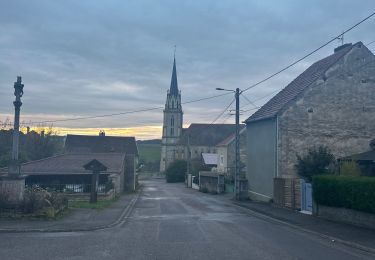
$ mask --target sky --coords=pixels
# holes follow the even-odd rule
[[[171,76],[175,44],[178,80],[183,102],[221,94],[214,88],[244,89],[282,68],[316,48],[375,11],[374,0],[326,0],[306,1],[290,0],[278,1],[202,0],[198,1],[114,0],[101,1],[97,0],[24,0],[0,1],[0,121],[13,117],[13,84],[18,76],[22,76],[25,87],[22,99],[21,118],[25,125],[36,126],[36,122],[111,114],[164,106]],[[49,123],[62,135],[67,133],[96,134],[103,128],[108,135],[120,135],[135,136],[139,139],[161,138],[162,108],[151,111],[96,118]],[[243,111],[240,120],[245,119],[314,62],[331,54],[340,43],[336,41],[317,53],[276,77],[244,93],[245,97],[239,101]],[[233,99],[232,94],[216,98],[183,105],[185,127],[191,123],[211,123]],[[369,20],[344,36],[345,42],[368,44],[375,40],[375,17]],[[234,123],[234,117],[228,111],[214,123]],[[375,43],[367,46],[375,53]]]

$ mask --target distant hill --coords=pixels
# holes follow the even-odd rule
[[[149,140],[137,140],[137,144],[154,144],[161,145],[161,139],[153,139]]]
[[[137,141],[137,144],[140,157],[140,163],[144,165],[143,171],[158,172],[159,170],[159,166],[161,154],[161,140],[159,139],[153,139],[155,140],[151,140]]]

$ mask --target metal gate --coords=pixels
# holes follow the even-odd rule
[[[312,208],[313,204],[312,199],[312,187],[311,183],[307,183],[303,180],[301,180],[301,212],[310,213],[312,213]]]

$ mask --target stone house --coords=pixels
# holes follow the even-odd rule
[[[285,205],[298,205],[294,200],[299,201],[298,187],[293,186],[299,182],[294,180],[298,179],[295,168],[297,154],[303,155],[309,148],[320,145],[327,146],[337,158],[367,150],[369,141],[375,137],[375,56],[359,41],[355,44],[346,44],[335,49],[333,54],[313,64],[245,121],[247,130],[247,177],[249,181],[249,195],[251,199],[266,201],[272,200],[281,201]],[[274,181],[279,178],[291,183],[280,193],[275,194]],[[286,194],[291,195],[281,199]]]
[[[218,157],[219,157],[219,162],[217,168],[219,172],[223,172],[226,177],[234,177],[235,165],[235,134],[232,134],[216,145]],[[240,134],[240,166],[242,166],[239,173],[246,173],[246,149],[247,151],[246,142],[246,129],[245,125],[241,125]]]

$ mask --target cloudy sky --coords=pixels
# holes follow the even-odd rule
[[[196,0],[192,1],[120,0],[54,0],[24,0],[0,1],[0,121],[13,114],[13,83],[20,74],[25,85],[22,110],[22,120],[36,122],[115,113],[163,106],[170,83],[174,45],[178,45],[176,55],[179,86],[184,102],[219,94],[214,88],[244,88],[262,79],[319,46],[374,11],[375,5],[373,0],[328,0],[304,1],[292,0],[276,1]],[[57,122],[52,124],[62,133],[97,133],[99,129],[106,129],[111,134],[135,135],[141,139],[161,137],[162,109],[153,111],[92,119]],[[337,41],[277,77],[245,93],[246,97],[260,106],[315,61],[332,53],[338,45]],[[229,96],[183,105],[185,125],[195,122],[211,123],[231,100],[233,96]],[[361,41],[366,44],[375,40],[375,17],[345,35],[345,43]],[[255,111],[245,98],[240,100],[244,111],[241,119],[245,119]],[[231,122],[235,119],[226,113],[216,123]],[[375,43],[367,47],[375,53]]]

